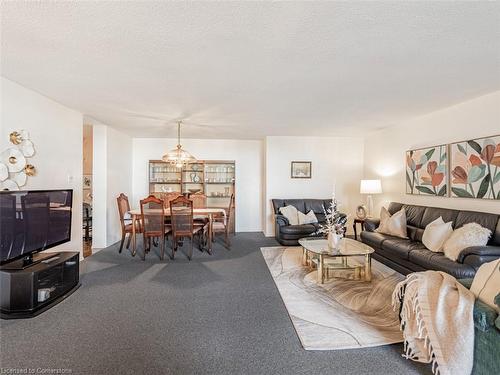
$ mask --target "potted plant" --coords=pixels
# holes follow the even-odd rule
[[[337,249],[341,239],[344,235],[345,229],[345,225],[347,221],[347,216],[343,214],[338,211],[338,203],[334,195],[331,204],[327,209],[323,208],[325,216],[325,224],[320,224],[320,228],[317,233],[320,233],[326,235],[328,243],[329,249]]]

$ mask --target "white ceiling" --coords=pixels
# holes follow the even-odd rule
[[[366,131],[392,125],[400,121],[500,89],[500,2],[419,2],[403,3],[355,2],[231,2],[102,2],[2,2],[1,31],[2,75],[100,121],[139,137],[174,136],[175,132],[174,118],[186,118],[184,137],[209,138],[244,138],[257,139],[267,135],[359,135]],[[148,119],[148,116],[163,118],[168,121]]]

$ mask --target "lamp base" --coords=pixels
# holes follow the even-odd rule
[[[372,195],[368,195],[367,197],[367,201],[368,211],[367,216],[368,218],[372,218],[373,216],[373,200]]]

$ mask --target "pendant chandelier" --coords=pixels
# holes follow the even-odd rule
[[[176,149],[171,150],[166,154],[162,158],[163,161],[168,162],[172,165],[179,169],[188,164],[196,162],[196,158],[187,151],[182,149],[180,142],[180,130],[182,121],[178,121],[178,140]]]

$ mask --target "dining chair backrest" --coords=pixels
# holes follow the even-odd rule
[[[183,196],[181,196],[170,202],[172,229],[175,237],[186,235],[192,235],[193,231],[193,202]]]
[[[206,208],[206,206],[207,198],[205,194],[201,193],[193,193],[195,194],[191,194],[189,198],[193,203],[193,208]]]
[[[165,224],[164,217],[165,215],[164,202],[156,197],[151,195],[146,198],[140,201],[141,213],[141,219],[145,236],[146,235],[153,235],[157,234],[159,237],[165,233]]]
[[[130,206],[128,198],[124,193],[122,193],[117,197],[117,201],[119,214],[122,231],[125,227],[125,223],[126,215],[130,210]]]
[[[169,192],[167,193],[159,193],[160,199],[162,199],[163,200],[165,209],[169,209],[170,207],[170,202],[180,196],[182,196],[182,194],[178,192]]]

